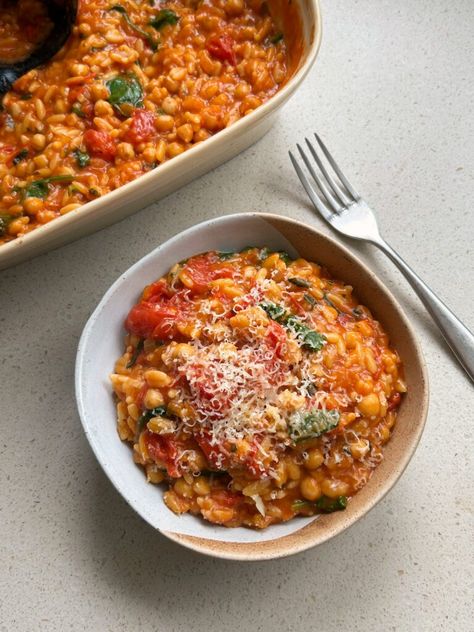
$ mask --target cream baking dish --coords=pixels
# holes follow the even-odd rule
[[[316,58],[321,40],[321,21],[319,0],[294,0],[301,20],[301,42],[294,43],[300,50],[289,53],[299,57],[292,76],[279,92],[256,110],[219,133],[160,166],[156,169],[117,189],[23,236],[0,246],[0,269],[11,266],[58,247],[83,236],[101,229],[134,213],[152,202],[162,198],[201,175],[230,159],[262,137],[270,128],[278,111],[296,90],[310,69]],[[279,15],[274,18],[279,22]],[[293,0],[282,0],[289,3]]]

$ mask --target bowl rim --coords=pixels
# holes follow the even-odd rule
[[[221,541],[196,536],[184,535],[149,525],[171,540],[193,551],[222,559],[238,561],[259,561],[282,558],[299,553],[319,545],[339,535],[363,517],[381,501],[395,485],[405,470],[414,454],[421,438],[426,422],[429,399],[428,371],[421,346],[411,324],[402,307],[389,289],[363,261],[343,244],[310,224],[287,216],[268,213],[251,212],[225,215],[205,220],[174,235],[160,244],[133,264],[117,278],[105,293],[88,319],[81,334],[77,350],[75,366],[75,394],[78,411],[85,434],[97,460],[109,480],[120,495],[141,518],[148,522],[135,508],[129,498],[125,497],[114,480],[110,478],[98,448],[89,433],[82,389],[82,379],[85,357],[84,350],[91,332],[102,309],[123,283],[146,263],[159,255],[159,251],[165,246],[172,246],[186,236],[201,232],[215,225],[253,218],[287,223],[317,235],[359,267],[363,273],[371,279],[387,297],[397,315],[409,334],[414,348],[421,375],[422,386],[418,409],[418,420],[409,447],[402,452],[389,477],[372,495],[364,506],[356,510],[349,520],[334,530],[326,529],[323,535],[315,534],[309,538],[301,538],[299,543],[283,550],[271,550],[270,545],[283,538],[276,538],[262,542],[263,548],[255,553],[258,543],[244,543]]]
[[[113,204],[120,196],[137,194],[140,187],[154,181],[158,184],[160,179],[165,179],[170,170],[179,170],[180,166],[200,160],[203,152],[210,152],[217,146],[227,143],[234,137],[238,136],[245,129],[256,125],[262,120],[281,107],[293,94],[306,76],[316,60],[322,40],[322,25],[320,0],[298,0],[301,5],[307,4],[314,15],[306,55],[303,51],[301,65],[280,90],[252,112],[209,138],[205,142],[195,145],[179,155],[163,163],[156,169],[148,172],[94,200],[89,201],[72,211],[36,228],[22,236],[0,245],[0,266],[8,265],[9,255],[14,256],[18,250],[26,249],[51,237],[58,233],[68,231],[70,226],[74,226],[78,221],[82,222],[99,212],[102,207]]]

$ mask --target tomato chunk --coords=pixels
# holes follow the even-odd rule
[[[338,322],[344,326],[346,328],[347,324],[354,321],[354,317],[352,315],[344,313],[339,313],[337,317]]]
[[[89,129],[84,133],[83,138],[86,147],[91,155],[105,160],[112,161],[116,155],[117,149],[116,144],[108,132]]]
[[[179,452],[177,442],[171,438],[168,437],[147,432],[146,439],[145,439],[147,448],[150,455],[153,459],[163,462],[169,475],[174,478],[177,478],[181,476],[178,460]]]
[[[125,327],[128,332],[143,338],[157,339],[172,338],[175,332],[175,325],[178,314],[178,310],[175,307],[157,303],[152,303],[144,301],[135,305],[130,311],[125,322]]]
[[[218,490],[213,490],[211,496],[213,501],[217,504],[224,507],[231,508],[235,508],[242,503],[243,495],[238,493],[227,490],[220,489]]]
[[[297,297],[291,294],[288,297],[293,306],[294,310],[291,310],[295,313],[299,315],[303,315],[305,314],[305,310],[300,303]]]
[[[250,447],[245,456],[240,459],[243,464],[245,469],[257,478],[260,478],[268,473],[259,451],[261,441],[258,437],[254,437],[250,444]]]
[[[85,84],[80,86],[77,86],[69,89],[68,96],[68,101],[71,105],[72,104],[77,102],[79,97],[83,94],[86,88]]]
[[[200,255],[193,257],[187,262],[183,268],[181,278],[192,294],[203,294],[211,289],[208,284],[215,279],[231,277],[233,273],[233,268],[229,265],[224,265],[214,253],[207,253],[204,255]]]
[[[286,346],[288,342],[288,338],[284,327],[275,321],[271,321],[268,326],[266,332],[265,338],[270,347],[275,350],[275,354],[278,358],[282,358],[284,354]]]
[[[125,322],[125,327],[127,331],[140,337],[158,340],[171,339],[178,333],[177,325],[185,320],[189,311],[189,304],[186,299],[188,290],[181,290],[172,295],[164,280],[149,285],[144,292],[144,299],[132,307]]]
[[[228,61],[230,64],[235,66],[237,62],[234,49],[235,41],[230,35],[223,35],[221,36],[216,36],[209,39],[206,47],[209,53],[214,57],[222,61]]]
[[[205,456],[210,466],[215,470],[224,469],[228,466],[228,454],[220,446],[211,444],[210,435],[207,431],[203,430],[195,434],[195,439]]]
[[[230,450],[221,444],[212,445],[209,431],[202,430],[195,434],[195,439],[205,456],[209,464],[213,469],[227,471],[231,469],[243,469],[256,478],[258,478],[267,473],[265,465],[259,457],[259,441],[258,437],[254,437],[247,442],[248,446],[245,452],[239,453],[235,450],[235,446],[229,446]]]
[[[138,144],[149,140],[155,135],[155,115],[151,112],[144,109],[136,109],[133,114],[129,129],[126,134],[127,140],[133,144]]]
[[[146,287],[143,293],[142,300],[152,302],[157,302],[163,298],[171,298],[170,291],[168,287],[167,283],[163,278],[158,281],[154,282]]]
[[[145,409],[144,402],[145,397],[149,388],[147,384],[145,383],[142,387],[138,393],[136,397],[136,402],[140,409]]]
[[[388,410],[390,411],[394,410],[399,406],[401,399],[401,394],[398,392],[394,392],[390,397],[388,401]]]

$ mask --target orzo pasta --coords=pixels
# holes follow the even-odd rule
[[[149,482],[167,484],[164,500],[172,512],[196,514],[211,522],[231,527],[244,525],[259,528],[300,516],[344,509],[350,497],[366,484],[380,460],[394,425],[402,393],[406,391],[399,358],[380,324],[352,293],[352,287],[332,278],[320,265],[264,249],[250,248],[238,253],[208,252],[175,265],[168,274],[145,288],[139,301],[129,312],[125,325],[127,332],[125,353],[117,362],[111,380],[117,397],[118,431],[121,439],[132,443],[135,461],[144,467]]]
[[[287,79],[289,70],[285,40],[270,15],[266,0],[80,0],[77,21],[70,39],[53,61],[24,75],[4,98],[0,121],[0,243],[11,240],[128,182],[216,133],[252,111],[272,96]],[[37,32],[29,40],[19,18],[35,0],[20,0],[23,11],[9,14],[8,21],[0,19],[0,50],[5,58],[13,54],[11,32],[17,41],[16,50],[29,51]]]

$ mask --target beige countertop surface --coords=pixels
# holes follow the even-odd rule
[[[126,505],[100,469],[82,431],[74,399],[74,362],[78,340],[86,320],[107,288],[125,269],[164,240],[199,221],[231,212],[256,211],[280,213],[311,222],[324,232],[330,231],[310,210],[285,151],[314,129],[323,135],[355,185],[378,212],[382,233],[469,327],[474,329],[473,258],[474,216],[472,199],[474,64],[472,41],[474,6],[471,0],[408,0],[324,0],[323,4],[324,33],[321,54],[304,85],[286,106],[268,136],[241,155],[160,202],[110,228],[0,274],[0,415],[2,432],[0,466],[0,628],[1,632],[154,630],[162,632],[265,631],[473,631],[473,431],[474,389],[454,360],[414,293],[391,263],[371,247],[345,242],[380,275],[402,303],[421,341],[429,368],[431,397],[429,417],[419,448],[397,486],[364,519],[332,541],[293,558],[249,564],[209,559],[172,544],[146,524]]]

